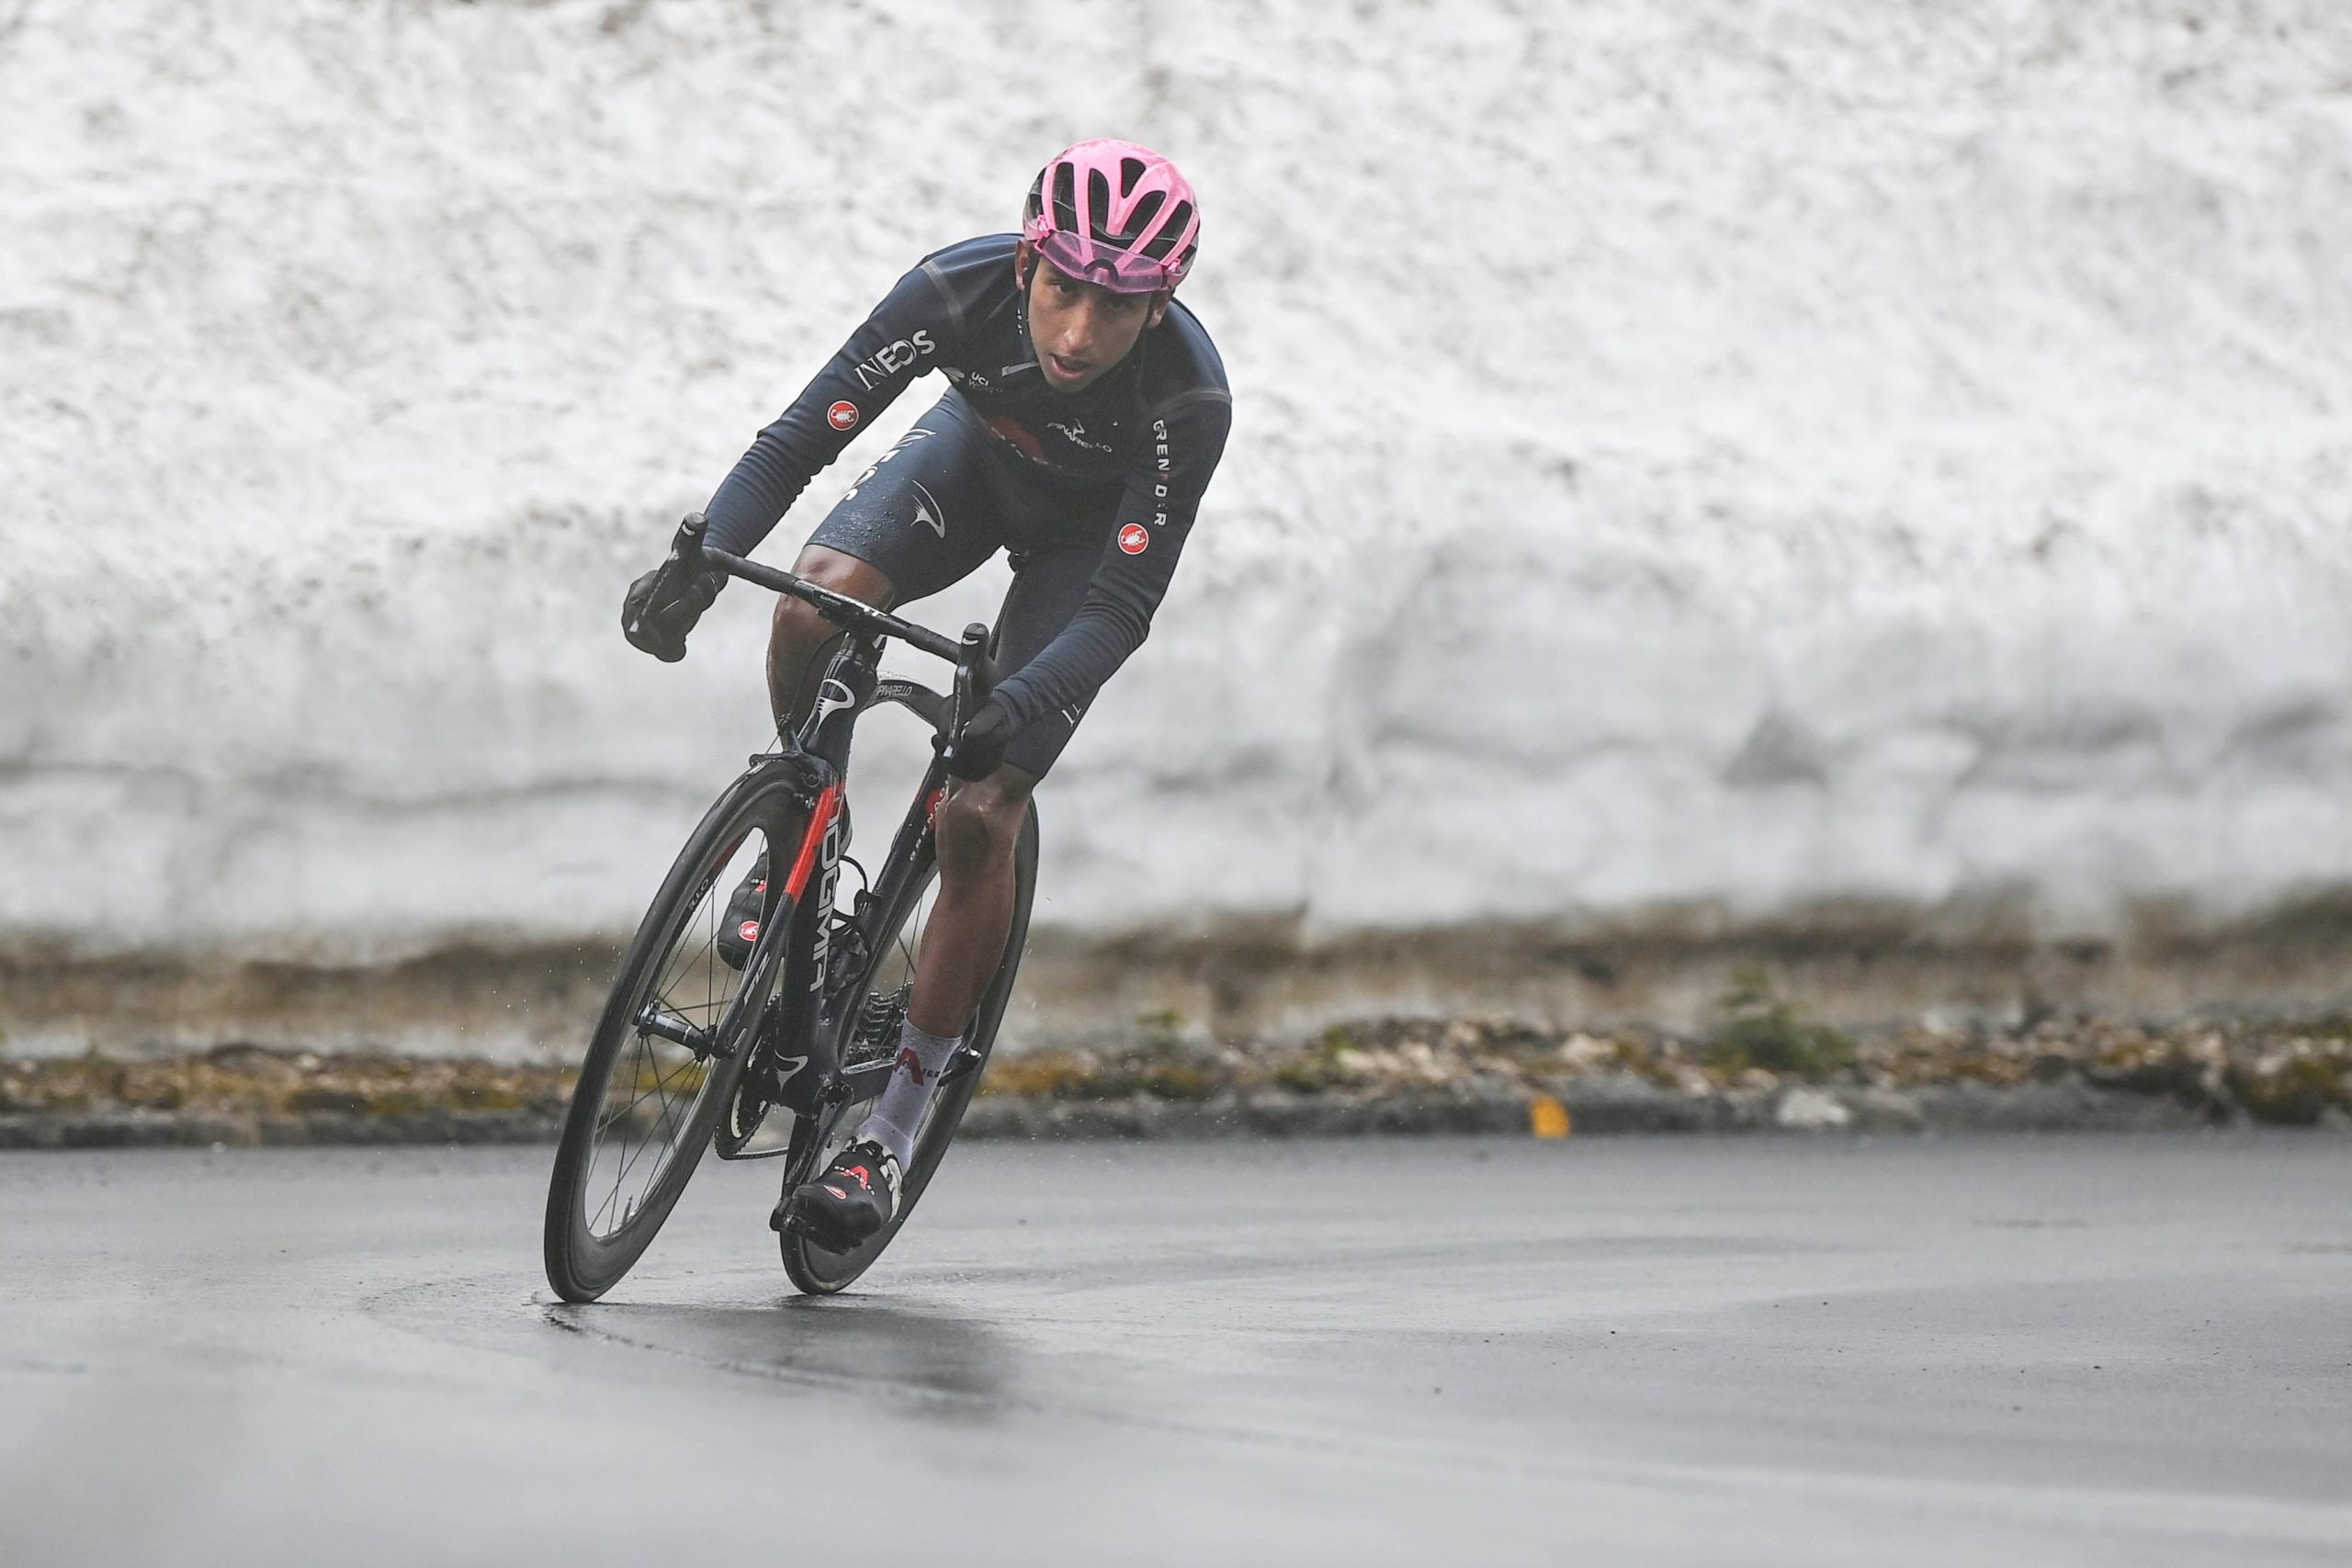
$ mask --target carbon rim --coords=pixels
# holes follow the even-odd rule
[[[717,1096],[732,1088],[721,1034],[744,980],[718,953],[718,942],[729,902],[769,845],[767,831],[755,821],[739,829],[710,856],[688,897],[681,899],[656,958],[637,966],[637,981],[616,1021],[623,1035],[599,1089],[581,1176],[574,1184],[574,1220],[581,1238],[596,1251],[620,1245],[642,1218],[657,1215],[700,1153]]]

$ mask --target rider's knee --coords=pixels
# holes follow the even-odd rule
[[[778,594],[772,620],[772,646],[800,647],[822,642],[836,630],[812,605],[789,595]]]
[[[794,576],[837,593],[872,603],[885,603],[889,593],[888,582],[876,569],[840,551],[813,547],[805,549],[794,564]],[[775,645],[804,647],[823,643],[840,629],[805,601],[788,594],[778,594],[773,617],[772,637]]]
[[[1008,853],[1018,834],[1031,792],[1029,783],[1011,775],[1010,770],[962,785],[941,805],[935,825],[938,855],[944,871],[951,872],[981,865]]]

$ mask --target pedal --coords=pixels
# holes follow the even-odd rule
[[[845,1246],[838,1238],[831,1237],[806,1213],[796,1192],[779,1202],[770,1215],[770,1228],[782,1235],[803,1238],[827,1250],[839,1251]]]

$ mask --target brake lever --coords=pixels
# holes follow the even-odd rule
[[[671,552],[663,563],[658,586],[665,588],[676,581],[680,574],[690,576],[698,575],[708,569],[703,556],[703,541],[708,526],[707,515],[699,511],[686,513],[673,537]],[[624,626],[625,635],[634,638],[644,623],[641,610]],[[660,595],[650,593],[646,603],[650,605]]]
[[[957,662],[945,728],[936,749],[942,761],[952,763],[955,759],[955,745],[967,723],[993,691],[997,681],[995,662],[989,652],[990,629],[983,623],[968,623],[960,639]]]
[[[708,570],[703,558],[703,543],[708,525],[707,515],[699,511],[685,514],[673,539],[672,558],[683,569],[697,574]]]

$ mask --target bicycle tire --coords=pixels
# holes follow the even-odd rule
[[[629,946],[584,1055],[551,1173],[543,1238],[547,1277],[559,1297],[574,1303],[594,1301],[623,1278],[650,1244],[692,1177],[748,1055],[751,1033],[765,997],[745,997],[739,974],[731,994],[715,994],[720,966],[712,949],[718,917],[732,889],[729,869],[746,863],[745,851],[756,837],[771,847],[793,845],[807,817],[791,780],[754,770],[732,783],[705,815],[673,864]],[[676,1004],[672,1019],[700,1011],[720,1054],[707,1057],[663,1041],[639,1022],[650,999],[668,1007],[682,952],[707,975],[704,1002]],[[621,1188],[659,1135],[662,1146],[638,1195],[624,1203]],[[611,1196],[591,1207],[602,1189],[599,1164],[618,1132]],[[630,1156],[629,1128],[644,1120],[649,1099],[656,1100],[658,1122]],[[626,1063],[629,1076],[626,1102],[607,1113],[614,1086]],[[668,1089],[673,1082],[694,1092],[681,1110]],[[758,982],[763,991],[775,984],[773,966]],[[609,1212],[613,1228],[600,1235],[598,1223]],[[654,1077],[650,1092],[642,1087],[650,1066]]]
[[[1004,954],[977,1009],[967,1043],[978,1051],[978,1059],[933,1096],[906,1172],[898,1212],[880,1231],[853,1249],[839,1252],[821,1247],[802,1230],[787,1229],[778,1235],[785,1271],[795,1286],[809,1294],[830,1294],[849,1286],[869,1268],[906,1224],[943,1159],[984,1071],[1018,972],[1034,900],[1038,847],[1037,818],[1033,802],[1026,811],[1015,848],[1015,902]],[[876,959],[852,999],[842,1006],[841,1030],[846,1041],[901,930],[919,914],[922,896],[935,877],[935,865],[927,854],[922,867],[909,879],[896,904],[875,928],[885,936],[873,944]],[[833,1151],[821,1149],[809,1168],[821,1170]],[[853,1124],[844,1116],[835,1139],[842,1142]]]

